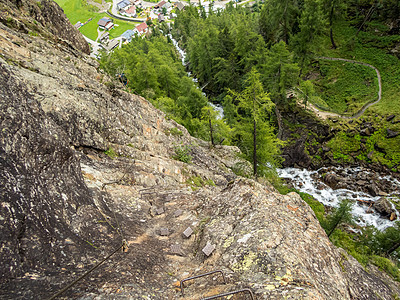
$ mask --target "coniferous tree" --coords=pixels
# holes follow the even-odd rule
[[[340,0],[324,0],[323,6],[325,9],[329,24],[329,31],[332,48],[336,50],[337,46],[334,40],[333,29],[334,22],[338,19],[343,17],[345,11],[346,5],[346,1]]]
[[[288,49],[286,44],[282,41],[272,46],[267,56],[265,64],[261,66],[261,79],[266,89],[270,91],[274,103],[284,104],[285,102],[287,90],[298,83],[299,68],[295,62],[294,63],[293,55]]]
[[[326,25],[326,19],[322,9],[322,4],[321,0],[305,0],[301,14],[299,20],[299,27],[300,31],[296,34],[292,40],[291,45],[298,58],[300,62],[301,68],[307,62],[308,58],[312,55],[312,51],[317,48],[320,43],[319,39],[325,31]]]
[[[254,67],[246,76],[245,85],[245,89],[239,93],[229,90],[229,94],[237,103],[235,114],[236,114],[236,119],[233,127],[235,132],[235,137],[239,146],[247,159],[253,163],[253,174],[256,176],[261,175],[265,175],[269,169],[273,169],[278,163],[279,146],[283,143],[277,139],[274,133],[274,128],[270,125],[269,116],[274,105],[268,95],[264,90],[260,79],[260,75]]]
[[[330,237],[335,230],[341,223],[345,223],[349,224],[352,223],[353,217],[351,213],[352,205],[353,203],[348,200],[342,200],[339,204],[339,206],[332,214],[328,216],[327,233],[328,237]]]
[[[288,45],[290,36],[295,30],[295,28],[300,9],[298,0],[266,0],[266,1],[261,10],[260,21],[260,29],[264,37],[267,41],[271,40],[277,42],[282,40]]]

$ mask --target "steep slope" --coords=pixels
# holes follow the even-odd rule
[[[25,299],[48,298],[126,241],[129,247],[126,252],[119,251],[100,267],[65,293],[65,298],[100,299],[194,299],[249,286],[259,299],[281,299],[285,297],[296,299],[389,299],[400,292],[398,284],[376,271],[368,273],[352,258],[332,245],[309,207],[296,194],[280,195],[269,185],[238,177],[231,171],[235,164],[244,163],[236,157],[237,147],[208,148],[207,143],[191,137],[183,127],[168,119],[143,98],[130,94],[97,70],[97,62],[80,52],[85,48],[79,40],[63,38],[59,30],[51,29],[52,17],[43,23],[36,16],[46,15],[46,2],[19,2],[15,5],[2,1],[1,5],[8,8],[8,17],[1,17],[0,30],[0,116],[1,242],[0,254],[1,278],[1,297]],[[222,286],[216,276],[187,283],[184,298],[175,283],[185,277],[217,269],[223,270],[228,281]],[[191,145],[192,164],[172,160],[176,145]],[[22,30],[26,23],[35,24],[37,36]],[[209,243],[216,247],[208,258],[201,250]],[[71,33],[72,27],[61,18],[56,25]],[[189,226],[194,232],[188,239],[182,234]],[[30,17],[28,11],[36,18],[37,25]]]

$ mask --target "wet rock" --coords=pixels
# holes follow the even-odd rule
[[[333,189],[335,189],[340,181],[340,179],[337,175],[332,173],[327,173],[323,178],[324,183],[326,184]]]
[[[387,129],[387,136],[385,137],[389,138],[393,138],[398,136],[399,134],[399,133],[390,129]]]
[[[369,185],[368,184],[366,188],[369,194],[374,197],[378,195],[380,191],[376,184],[374,183],[373,183]]]
[[[391,214],[395,212],[389,200],[383,197],[379,199],[373,205],[375,210],[383,216],[387,218],[390,218]]]

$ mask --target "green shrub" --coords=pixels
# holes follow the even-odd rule
[[[376,255],[372,255],[371,258],[371,262],[382,270],[391,275],[395,280],[400,281],[400,272],[396,265],[390,260],[384,257],[383,257]]]
[[[176,146],[174,150],[175,152],[175,153],[172,157],[173,159],[184,162],[185,163],[191,163],[192,159],[192,157],[190,154],[191,150],[191,146],[187,145],[178,145],[180,146]]]
[[[165,134],[167,135],[178,136],[183,136],[183,132],[175,127],[173,127],[173,128],[165,130]]]
[[[110,157],[112,159],[113,159],[118,156],[116,152],[115,152],[113,148],[109,147],[110,148],[106,151],[104,153]]]

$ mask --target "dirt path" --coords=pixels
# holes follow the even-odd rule
[[[321,57],[317,57],[317,59],[322,60],[341,61],[358,64],[366,66],[371,68],[374,69],[377,75],[378,81],[378,97],[376,101],[374,102],[365,104],[357,113],[352,116],[345,116],[338,114],[319,110],[316,106],[310,103],[308,105],[307,109],[313,111],[316,115],[322,119],[326,119],[329,117],[336,117],[346,119],[354,119],[359,117],[371,106],[378,103],[381,99],[382,93],[382,89],[381,76],[379,70],[375,67],[367,63],[357,61],[348,59],[339,58]]]

